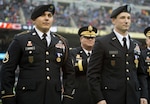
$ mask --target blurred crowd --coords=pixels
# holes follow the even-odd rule
[[[112,26],[110,18],[110,14],[113,8],[113,5],[112,7],[102,6],[97,7],[93,5],[91,5],[86,2],[85,1],[86,5],[85,6],[84,2],[79,4],[73,3],[72,4],[56,2],[56,1],[49,0],[49,2],[54,3],[56,7],[56,12],[54,25],[57,26],[73,27],[77,27],[79,28],[86,25],[90,24],[96,27],[101,30],[105,30],[108,28],[112,28]],[[4,0],[2,3],[0,1],[0,22],[4,22],[19,23],[23,24],[32,25],[32,23],[30,19],[30,16],[33,9],[36,5],[39,5],[37,3],[27,2],[22,0],[22,2],[18,2],[17,0],[10,0],[12,2],[9,2],[9,0]],[[132,13],[132,23],[130,31],[133,32],[143,32],[144,28],[150,25],[150,11],[142,9],[137,11],[134,7],[132,11],[136,11]],[[150,5],[150,1],[148,0],[141,0],[138,2],[135,0],[129,0],[131,1],[125,0],[123,0],[119,2],[120,3],[128,3],[136,5],[143,5],[143,7],[148,6]],[[88,1],[99,2],[118,3],[119,0],[90,0]]]

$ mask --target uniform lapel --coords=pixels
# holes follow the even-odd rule
[[[30,37],[31,41],[32,41],[39,46],[43,48],[44,46],[45,48],[45,46],[40,38],[35,30],[31,32],[31,39]]]
[[[115,34],[115,33],[112,32],[110,35],[110,40],[111,38],[110,44],[111,44],[118,49],[122,51],[125,51],[122,46],[118,39],[117,38]]]
[[[130,41],[129,52],[133,52],[134,49],[136,44],[133,43],[135,42],[131,39],[130,38],[129,36]]]
[[[57,39],[55,35],[51,33],[50,36],[51,34],[51,42],[48,48],[56,47],[54,46],[57,44],[59,40],[58,37]]]

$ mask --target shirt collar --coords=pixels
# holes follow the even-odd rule
[[[88,54],[89,52],[91,55],[92,51],[89,51],[83,48],[83,49],[87,56]]]
[[[35,27],[35,29],[40,38],[43,39],[43,32],[42,32],[38,29]],[[47,38],[51,38],[50,33],[50,28],[49,31],[45,34],[47,34]]]
[[[129,48],[129,34],[128,34],[125,36],[122,35],[116,31],[114,30],[116,29],[113,30],[115,34],[122,46],[123,46],[123,40],[122,42],[123,37],[126,37],[127,41],[126,39],[127,43],[127,47]]]

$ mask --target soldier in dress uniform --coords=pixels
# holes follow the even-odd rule
[[[71,49],[71,54],[74,66],[75,74],[75,92],[73,102],[73,104],[92,104],[91,101],[92,101],[91,98],[88,87],[87,82],[86,75],[88,62],[90,57],[91,52],[92,54],[92,49],[95,42],[96,32],[97,34],[97,29],[94,27],[90,25],[89,26],[85,26],[80,28],[78,32],[78,34],[80,37],[80,45],[81,43],[80,47],[75,48]]]
[[[139,42],[131,38],[128,32],[131,22],[131,9],[129,5],[123,5],[113,10],[111,16],[112,24],[113,22],[114,27],[111,33],[105,36],[99,37],[96,40],[95,44],[93,48],[93,52],[90,58],[89,64],[88,65],[87,76],[88,84],[89,84],[93,99],[95,104],[147,104],[147,99],[146,99],[148,95],[147,92],[146,85],[143,84],[146,78],[145,70],[144,72],[142,69],[138,69],[138,60],[140,56],[140,49]]]
[[[57,34],[50,31],[50,27],[51,27],[54,19],[53,18],[55,12],[55,8],[53,4],[46,5],[41,5],[36,7],[33,11],[31,18],[35,26],[33,30],[20,33],[15,36],[8,49],[6,53],[5,59],[3,60],[1,76],[1,85],[2,103],[5,104],[62,104],[62,89],[61,72],[62,69],[63,73],[63,85],[64,89],[63,96],[63,104],[72,104],[68,102],[74,98],[72,94],[74,86],[74,75],[75,75],[71,61],[71,59],[67,42],[64,38]],[[15,77],[15,71],[18,65],[19,66],[19,70],[18,83],[14,89]]]
[[[146,36],[145,43],[146,41],[146,45],[145,50],[144,48],[141,52],[140,63],[140,67],[144,70],[146,71],[147,75],[147,83],[148,87],[147,85],[148,89],[148,93],[149,97],[148,96],[148,101],[150,104],[150,27],[147,27],[146,29],[145,27],[144,34]]]

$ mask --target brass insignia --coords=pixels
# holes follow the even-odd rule
[[[33,56],[29,56],[28,59],[29,62],[32,63],[33,63],[34,59],[33,60]]]
[[[8,52],[6,52],[5,57],[3,60],[3,63],[5,63],[9,61],[9,56]]]
[[[111,60],[111,65],[113,66],[117,65],[116,64],[115,60]]]
[[[59,57],[57,57],[56,60],[57,62],[61,62],[61,58]]]
[[[88,25],[88,31],[92,31],[93,29],[94,28],[90,25],[89,27]]]
[[[147,70],[147,71],[149,74],[150,77],[150,65]]]
[[[50,9],[53,9],[53,6],[51,4]]]
[[[139,61],[138,59],[137,59],[135,59],[134,62],[136,66],[137,69]]]

